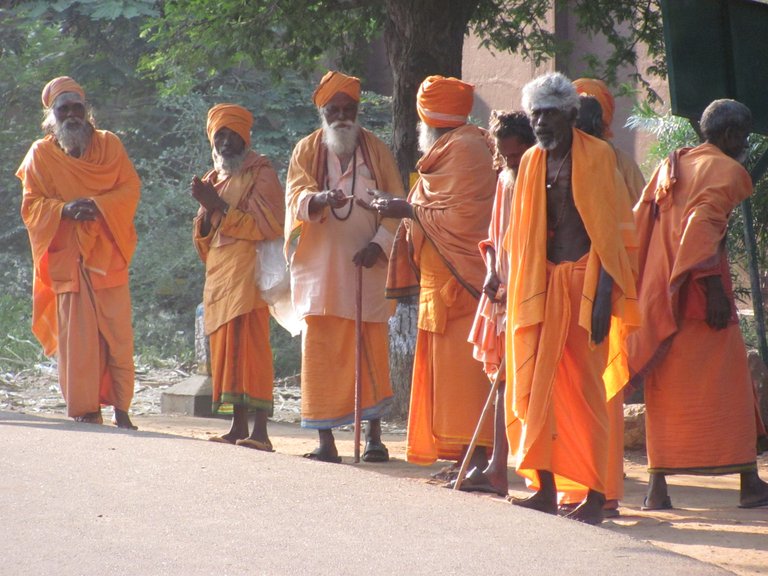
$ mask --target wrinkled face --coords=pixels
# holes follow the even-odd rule
[[[226,127],[223,127],[214,134],[214,146],[219,155],[225,158],[231,158],[236,157],[242,154],[245,148],[245,143],[242,137],[232,130]]]
[[[496,140],[497,150],[500,156],[504,159],[506,167],[515,170],[519,167],[523,155],[530,146],[519,139],[517,136],[510,136]]]
[[[355,123],[358,110],[358,102],[348,95],[342,92],[338,92],[330,99],[322,109],[322,113],[325,120],[329,126],[334,127],[334,123],[338,122],[345,123]]]
[[[58,124],[65,128],[69,128],[73,126],[81,126],[85,124],[85,120],[86,112],[84,104],[77,94],[71,93],[65,93],[58,97],[55,102],[53,108],[54,116]]]
[[[531,112],[530,117],[531,125],[538,142],[539,146],[545,150],[552,150],[558,146],[562,141],[566,140],[570,132],[577,113],[576,108],[567,112],[557,108],[534,108]]]

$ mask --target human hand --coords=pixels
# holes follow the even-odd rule
[[[611,301],[613,285],[613,279],[601,268],[592,311],[592,324],[591,328],[592,336],[592,340],[597,346],[601,343],[609,333],[611,320]]]
[[[483,293],[492,301],[496,302],[497,293],[501,285],[501,282],[494,268],[487,271],[487,273],[483,285]]]
[[[81,198],[65,204],[62,210],[62,217],[78,221],[90,221],[95,220],[98,214],[98,209],[94,201],[89,198]]]
[[[706,305],[706,322],[709,327],[715,330],[721,330],[726,328],[731,317],[731,303],[724,290],[721,278],[718,276],[710,276],[703,279],[706,289],[707,302]]]
[[[377,211],[382,217],[402,219],[403,218],[414,218],[412,205],[404,199],[396,197],[391,194],[382,191],[369,189],[368,194],[374,197],[368,206]]]
[[[353,258],[353,261],[356,267],[362,266],[366,268],[370,268],[374,266],[383,252],[382,248],[376,243],[370,242],[366,247],[356,253]]]
[[[218,209],[222,209],[227,205],[219,196],[214,187],[210,182],[203,182],[198,176],[194,176],[190,185],[190,194],[204,209],[210,213]]]

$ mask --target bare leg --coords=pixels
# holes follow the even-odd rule
[[[215,437],[219,439],[216,441],[222,441],[234,444],[239,440],[248,437],[248,415],[246,405],[242,404],[233,404],[233,416],[229,432],[221,436]]]
[[[267,410],[260,409],[255,412],[252,432],[249,436],[250,439],[267,444],[271,446],[271,442],[268,435],[267,426]]]
[[[668,509],[672,507],[668,492],[665,474],[659,473],[651,473],[649,476],[648,490],[643,505],[643,509],[652,510],[657,510]]]
[[[332,458],[338,457],[338,453],[333,434],[331,429],[324,429],[322,430],[318,430],[319,438],[319,446],[317,450],[319,454]]]
[[[366,442],[370,443],[377,444],[381,443],[381,419],[372,419],[367,423],[365,439],[366,437]]]
[[[116,408],[114,410],[114,422],[117,427],[124,429],[136,430],[139,428],[133,424],[127,412]]]
[[[740,480],[740,507],[747,508],[759,507],[768,505],[768,484],[761,479],[756,470],[746,472],[742,472]]]
[[[551,514],[557,514],[557,495],[553,472],[543,470],[537,470],[540,487],[539,491],[527,498],[513,498],[511,502],[515,505]]]
[[[499,384],[497,390],[494,425],[494,438],[493,451],[488,465],[483,472],[489,483],[499,494],[506,494],[508,491],[508,480],[507,467],[509,452],[509,446],[506,434],[506,425],[504,403],[504,399],[506,383],[503,379]]]

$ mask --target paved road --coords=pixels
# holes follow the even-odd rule
[[[466,574],[607,575],[722,575],[730,572],[661,550],[617,533],[513,507],[501,500],[454,493],[410,480],[373,473],[364,466],[323,464],[280,453],[266,454],[169,434],[119,431],[112,427],[77,424],[65,419],[0,412],[0,574],[9,576],[98,574],[191,576],[200,575],[441,575]]]

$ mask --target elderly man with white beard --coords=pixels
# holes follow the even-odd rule
[[[313,100],[319,111],[322,127],[300,141],[293,151],[287,175],[286,208],[286,251],[290,258],[292,297],[296,313],[306,324],[302,337],[302,426],[319,430],[319,446],[305,457],[325,462],[341,462],[332,432],[332,428],[352,423],[354,416],[356,345],[362,346],[362,418],[368,422],[363,460],[369,462],[388,461],[388,450],[381,441],[381,418],[390,407],[392,399],[388,354],[388,320],[394,310],[384,293],[388,258],[397,222],[384,220],[372,211],[362,209],[356,201],[367,202],[370,198],[367,189],[381,189],[399,197],[404,195],[402,182],[393,156],[386,144],[357,123],[360,94],[360,80],[332,70],[323,77],[313,95]],[[355,286],[358,267],[362,267],[362,334],[360,342],[356,342],[356,321]]]
[[[97,424],[102,424],[101,405],[114,406],[114,422],[119,428],[135,429],[128,415],[134,388],[133,340],[128,269],[136,244],[136,234],[133,219],[140,195],[140,180],[119,138],[111,132],[96,129],[86,106],[85,91],[71,78],[64,76],[50,80],[41,93],[45,117],[42,127],[46,137],[34,142],[16,174],[24,185],[21,214],[29,234],[34,264],[32,329],[47,355],[57,355],[60,387],[66,401],[68,415],[76,421]]]

